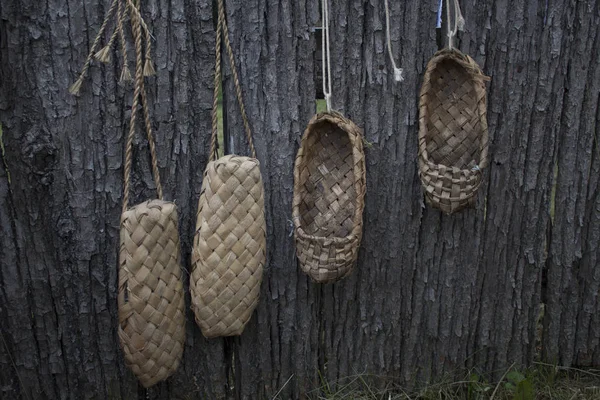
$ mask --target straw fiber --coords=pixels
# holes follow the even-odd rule
[[[489,79],[485,76],[472,58],[454,49],[446,49],[436,53],[429,62],[425,72],[420,98],[419,153],[419,174],[428,203],[448,214],[474,206],[477,192],[482,180],[482,169],[488,165],[488,129],[486,117],[486,96],[485,81]]]
[[[177,368],[182,356],[185,336],[184,294],[181,276],[177,210],[173,203],[160,200],[153,200],[136,205],[123,213],[121,219],[121,236],[118,305],[119,305],[119,336],[124,352],[126,364],[130,367],[144,387],[149,387],[171,375]]]
[[[366,177],[362,135],[360,129],[351,121],[336,112],[325,112],[313,117],[305,130],[300,148],[295,159],[293,213],[297,254],[301,269],[317,282],[323,283],[334,282],[348,275],[355,265],[362,236],[362,217],[366,187]]]

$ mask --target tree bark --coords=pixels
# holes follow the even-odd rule
[[[600,30],[597,23],[600,8],[596,1],[584,1],[569,5],[563,14],[563,23],[572,31],[564,40],[564,61],[561,69],[565,80],[564,100],[560,120],[557,125],[559,138],[556,168],[556,192],[551,240],[549,249],[547,303],[544,328],[544,358],[549,362],[563,365],[600,366],[600,306],[598,302],[598,292],[600,285],[598,270],[600,251],[600,194],[598,190],[600,161],[598,138],[599,124],[600,62]]]

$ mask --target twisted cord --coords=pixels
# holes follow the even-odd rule
[[[217,24],[216,37],[215,52],[216,56],[215,67],[214,92],[213,97],[213,106],[211,114],[212,120],[212,131],[210,149],[209,161],[214,161],[218,156],[216,147],[218,132],[218,95],[221,82],[221,42],[222,20],[219,14]]]
[[[459,30],[463,30],[465,23],[464,17],[463,17],[458,0],[452,0],[454,11],[454,25],[451,29],[451,23],[450,0],[446,0],[447,22],[448,49],[454,49],[454,40]]]
[[[91,64],[92,59],[96,53],[96,49],[112,15],[116,9],[118,2],[117,0],[113,0],[113,1],[109,9],[94,41],[80,74],[78,78],[69,89],[70,93],[76,96],[78,95],[82,84],[86,76],[88,71]]]
[[[322,27],[322,88],[325,100],[326,100],[326,108],[329,113],[332,109],[332,94],[331,71],[331,64],[329,30],[329,11],[328,0],[321,0],[322,12],[321,11]]]
[[[96,53],[94,57],[99,61],[103,63],[110,63],[111,59],[111,49],[113,45],[118,33],[117,29],[114,29],[106,46],[104,46],[101,50]]]
[[[118,13],[119,17],[117,21],[117,29],[119,33],[121,48],[122,55],[123,59],[123,68],[120,79],[121,82],[131,81],[132,79],[131,73],[129,68],[129,64],[127,51],[127,47],[123,25],[127,14],[124,10],[123,2],[119,1]]]
[[[151,38],[152,36],[147,25],[141,16],[139,9],[139,0],[136,0],[135,4],[130,0],[126,0],[130,12],[135,14],[139,18],[139,22],[144,32],[146,41],[145,62],[143,69],[144,76],[151,76],[155,74],[155,72],[151,58]]]
[[[153,174],[157,189],[158,198],[162,200],[163,198],[163,194],[158,165],[158,160],[155,143],[152,131],[152,127],[147,98],[147,94],[145,88],[145,81],[143,77],[139,80],[141,87],[141,97],[144,114],[147,135],[151,156]],[[137,19],[140,28],[145,26],[144,31],[146,35],[146,55],[143,70],[143,76],[149,76],[155,74],[150,57],[150,35],[149,30],[144,21],[141,15],[140,9],[141,5],[141,0],[135,0]],[[142,49],[141,44],[136,49],[141,56]],[[141,30],[139,33],[140,44],[141,43]],[[151,72],[148,72],[148,64],[151,68]]]

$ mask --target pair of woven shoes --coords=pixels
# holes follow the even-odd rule
[[[263,187],[258,160],[254,158],[230,155],[208,162],[199,202],[190,276],[190,292],[196,321],[206,338],[241,334],[258,303],[266,252],[266,242]],[[181,360],[185,338],[185,307],[180,256],[177,209],[174,203],[161,200],[151,200],[127,209],[122,215],[119,279],[119,335],[127,364],[146,388],[165,379],[175,372]]]
[[[361,130],[351,121],[336,112],[325,112],[313,117],[304,133],[296,159],[294,173],[293,219],[295,227],[296,251],[301,269],[315,281],[321,283],[335,282],[348,275],[355,265],[362,236],[362,217],[366,187],[365,160]],[[485,81],[489,80],[472,58],[455,49],[445,49],[436,53],[427,65],[420,96],[419,145],[419,174],[428,204],[449,214],[474,206],[477,192],[482,182],[482,171],[488,164],[488,129],[486,117],[486,96]]]

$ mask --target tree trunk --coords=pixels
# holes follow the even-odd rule
[[[565,39],[562,70],[565,81],[565,87],[562,113],[556,128],[559,136],[556,169],[556,195],[554,205],[554,218],[549,253],[548,287],[544,337],[544,358],[549,362],[563,365],[600,366],[600,306],[598,302],[600,249],[600,148],[598,137],[600,115],[599,104],[600,82],[600,29],[597,22],[600,15],[600,5],[596,2],[577,2],[565,9],[562,17],[566,25],[573,30]]]
[[[384,2],[377,0],[329,0],[334,106],[364,129],[367,146],[367,191],[364,236],[355,273],[333,285],[315,285],[297,268],[291,223],[294,160],[303,130],[315,109],[314,57],[317,46],[313,27],[320,22],[318,2],[302,0],[226,0],[230,34],[265,185],[268,242],[267,261],[259,306],[241,338],[205,340],[188,309],[186,345],[182,364],[172,379],[144,392],[123,363],[117,335],[116,295],[118,235],[122,193],[124,137],[128,129],[132,87],[119,85],[120,61],[107,67],[94,62],[79,98],[68,95],[67,88],[76,78],[109,5],[107,1],[54,0],[40,6],[31,0],[6,0],[0,6],[0,114],[5,152],[0,170],[0,398],[102,399],[162,398],[306,398],[325,381],[333,389],[349,376],[365,373],[379,376],[377,383],[421,384],[467,368],[475,368],[493,380],[514,363],[527,366],[536,356],[536,335],[540,300],[547,300],[543,354],[551,362],[599,365],[598,263],[600,239],[599,146],[597,142],[600,45],[599,6],[594,1],[534,0],[460,1],[467,26],[457,42],[492,78],[487,87],[491,161],[475,208],[450,217],[425,206],[417,173],[418,96],[425,64],[437,49],[435,26],[438,0],[390,2],[392,45],[397,64],[405,69],[405,82],[395,82],[386,48]],[[152,31],[156,76],[147,79],[165,197],[179,206],[183,268],[188,269],[197,202],[210,139],[214,45],[213,6],[208,0],[150,0],[141,7]],[[227,151],[247,156],[248,149],[227,65],[224,89]],[[155,197],[146,140],[140,131],[134,145],[133,202]],[[548,263],[547,291],[543,294],[542,281]],[[551,211],[554,186],[557,190],[554,215]]]

